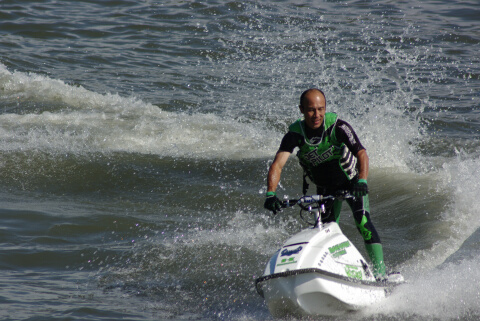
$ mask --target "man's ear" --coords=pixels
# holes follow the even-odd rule
[[[304,113],[303,106],[301,105],[299,105],[299,110],[300,108],[301,113]]]

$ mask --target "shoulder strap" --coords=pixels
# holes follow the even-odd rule
[[[303,172],[303,195],[306,195],[309,187],[309,185],[306,179],[308,175],[307,174],[305,170]]]

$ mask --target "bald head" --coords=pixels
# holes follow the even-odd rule
[[[300,97],[300,108],[304,107],[309,99],[310,98],[320,94],[325,102],[326,104],[326,98],[324,92],[319,89],[315,88],[311,88],[303,92]]]
[[[310,89],[301,94],[300,105],[299,107],[301,112],[304,116],[305,123],[307,127],[314,130],[320,128],[323,124],[326,111],[326,102],[325,97],[322,91],[317,89]]]

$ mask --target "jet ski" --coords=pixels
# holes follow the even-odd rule
[[[264,298],[270,312],[275,317],[336,316],[352,310],[358,310],[383,300],[391,291],[393,287],[403,282],[403,277],[397,273],[384,280],[376,280],[370,266],[351,241],[344,235],[336,222],[322,223],[321,217],[326,211],[326,207],[336,199],[345,199],[355,197],[347,192],[343,192],[336,195],[318,195],[304,196],[296,200],[288,200],[283,202],[283,208],[297,205],[301,208],[300,217],[312,226],[303,230],[289,238],[279,250],[275,252],[267,264],[263,276],[256,280],[256,290]]]

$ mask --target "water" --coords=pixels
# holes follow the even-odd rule
[[[293,210],[273,218],[262,208],[268,167],[288,125],[300,116],[297,106],[300,93],[313,85],[322,88],[327,94],[327,108],[351,123],[369,152],[372,217],[383,240],[388,267],[401,271],[408,281],[380,305],[340,318],[358,320],[477,320],[480,316],[479,230],[480,132],[479,96],[480,6],[476,1],[300,1],[110,1],[2,1],[0,5],[0,187],[0,287],[1,319],[15,320],[271,320],[263,300],[256,293],[253,281],[263,273],[264,264],[285,238],[302,227]],[[301,190],[300,169],[293,157],[284,170],[280,194],[297,197]],[[343,231],[357,244],[361,241],[346,207],[341,222]]]

